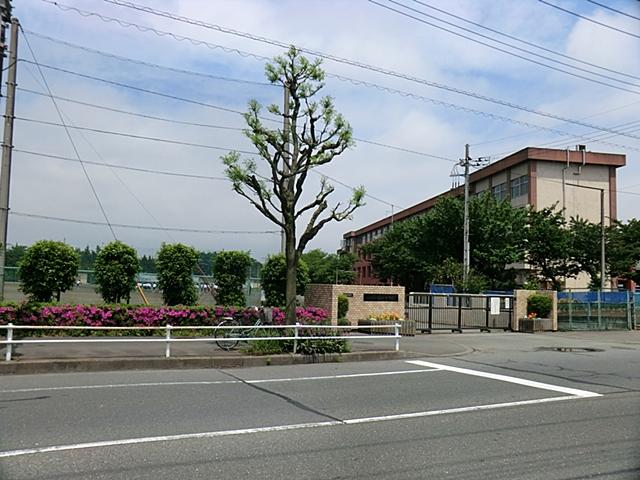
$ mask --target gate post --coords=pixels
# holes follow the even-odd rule
[[[489,324],[490,318],[490,298],[489,296],[485,296],[485,331],[490,332]]]
[[[429,298],[428,317],[428,333],[432,333],[432,323],[433,305],[434,297],[433,295],[429,295],[428,300]]]
[[[463,296],[459,295],[457,296],[458,302],[458,328],[456,329],[452,329],[452,332],[458,331],[458,332],[462,333],[462,297]]]

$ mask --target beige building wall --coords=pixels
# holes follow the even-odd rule
[[[586,165],[582,167],[577,164],[573,163],[567,168],[565,163],[537,161],[537,209],[550,207],[557,202],[557,208],[562,210],[563,186],[563,171],[565,167],[565,204],[567,220],[578,215],[582,218],[594,223],[600,223],[600,212],[601,204],[599,191],[572,186],[566,184],[576,184],[605,190],[605,221],[608,225],[610,221],[609,178],[609,167],[601,165]]]

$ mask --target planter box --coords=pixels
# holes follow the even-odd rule
[[[372,325],[381,326],[389,326],[386,328],[359,329],[360,332],[374,335],[377,334],[385,334],[392,335],[395,333],[395,329],[394,325],[399,322],[400,326],[400,334],[403,336],[415,336],[416,332],[416,325],[414,320],[404,320],[400,321],[386,320],[379,320],[368,319],[364,320],[358,320],[358,326],[368,326]]]
[[[519,327],[518,331],[528,333],[533,333],[547,331],[553,331],[553,324],[552,319],[546,318],[539,318],[533,319],[525,318],[519,320]]]

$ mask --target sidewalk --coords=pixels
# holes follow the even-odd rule
[[[324,362],[380,360],[428,355],[441,356],[457,355],[470,352],[469,348],[451,341],[443,335],[430,336],[404,337],[400,339],[400,351],[396,353],[394,337],[350,340],[351,353],[311,356],[287,354],[279,355],[247,355],[241,343],[236,350],[228,351],[220,349],[212,338],[211,341],[171,343],[171,358],[165,358],[165,342],[149,343],[70,343],[13,345],[12,362],[0,361],[0,374],[41,373],[137,369],[180,368],[220,368]],[[7,347],[1,346],[0,353],[3,359]]]

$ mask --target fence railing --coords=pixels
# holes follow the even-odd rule
[[[347,340],[381,338],[394,340],[394,350],[399,352],[401,335],[400,330],[401,325],[397,323],[393,326],[394,334],[360,335],[349,333],[348,335],[340,334],[346,331],[351,332],[364,329],[389,329],[389,325],[345,326],[319,325],[305,325],[297,323],[293,325],[209,326],[176,326],[168,324],[162,327],[140,327],[42,326],[14,325],[10,323],[6,325],[0,325],[0,330],[6,330],[6,340],[0,341],[0,345],[6,345],[5,361],[11,361],[13,354],[13,346],[21,344],[56,344],[85,343],[165,343],[165,358],[171,358],[171,343],[206,342],[221,340],[226,342],[247,341],[278,341],[293,340],[293,353],[297,352],[299,340],[334,340],[343,339]],[[38,331],[36,330],[127,331],[164,331],[164,337],[119,337],[99,338],[93,337],[71,338],[38,338],[16,339],[13,334],[17,331]],[[172,332],[177,330],[221,330],[246,331],[253,332],[254,336],[223,337],[223,339],[212,337],[172,337]],[[255,336],[255,332],[260,330],[281,330],[286,334],[282,336]],[[315,330],[336,331],[337,335],[307,335],[307,331]]]
[[[558,293],[558,328],[562,330],[603,330],[630,329],[634,328],[637,305],[634,305],[634,295],[628,291],[588,291],[582,292],[569,291]]]

